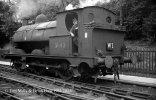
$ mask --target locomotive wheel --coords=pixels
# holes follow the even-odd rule
[[[22,70],[21,68],[22,64],[14,62],[13,61],[12,68],[14,68],[19,72],[23,71]]]
[[[34,73],[38,75],[41,75],[45,73],[45,70],[39,67],[36,69],[35,67],[34,72]]]
[[[24,72],[26,72],[34,74],[35,72],[35,70],[33,68],[29,67],[27,68],[26,69],[25,67]]]
[[[58,74],[62,79],[67,80],[71,79],[73,76],[74,75],[72,69],[70,68],[68,63],[67,62],[63,62],[61,65],[61,69],[59,69]]]
[[[83,63],[79,65],[78,70],[78,71],[81,75],[81,79],[87,79],[91,78],[90,70],[91,72],[89,65],[85,63]]]

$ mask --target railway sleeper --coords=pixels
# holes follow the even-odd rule
[[[1,91],[0,92],[0,97],[7,100],[24,100],[20,98],[11,94]]]
[[[115,96],[114,99],[115,97],[119,99],[120,98],[121,100],[121,96],[118,96],[121,94],[117,95],[118,94],[114,92],[112,93],[106,91],[101,91],[98,89],[99,90],[96,89],[88,88],[84,86],[82,86],[72,85],[68,83],[68,86],[69,84],[71,88],[72,86],[72,89],[79,91],[82,93],[83,90],[85,93],[92,93],[94,95],[101,95],[102,93],[105,94],[107,94],[105,95],[109,97],[111,94],[114,95],[115,93]],[[61,86],[65,86],[66,84],[66,82],[62,82]],[[133,99],[128,98],[128,99],[125,100],[135,100],[132,98]],[[56,83],[57,81],[60,85],[60,81],[56,80]],[[126,96],[129,96],[130,98],[130,95],[126,95],[125,96],[126,99]],[[32,75],[34,76],[38,77],[36,75]],[[48,83],[51,83],[51,81],[50,80],[52,79],[49,80],[50,82]],[[43,79],[45,80],[48,78]],[[38,78],[39,80],[39,75]],[[36,79],[37,78],[35,78],[35,79]],[[115,90],[114,89],[114,91],[115,91]],[[130,94],[131,94],[131,93],[130,92]],[[115,100],[116,100],[116,99],[115,98]],[[153,98],[153,100],[154,100],[154,99]],[[34,77],[33,77],[33,78],[34,78]]]

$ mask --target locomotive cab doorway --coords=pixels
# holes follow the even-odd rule
[[[78,24],[79,20],[78,22],[78,17],[77,13],[73,12],[71,12],[67,14],[66,17],[65,21],[67,30],[68,30],[72,38],[72,54],[74,55],[78,55],[78,26],[79,22]]]

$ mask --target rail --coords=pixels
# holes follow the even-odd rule
[[[138,92],[131,91],[131,92],[126,89],[126,90],[119,89],[115,89],[111,87],[107,87],[103,86],[85,84],[85,83],[83,84],[79,82],[73,82],[75,81],[69,82],[66,81],[66,82],[61,79],[58,79],[50,77],[51,78],[47,77],[43,77],[31,74],[25,73],[20,72],[20,74],[18,71],[18,74],[24,75],[26,77],[31,77],[31,78],[46,82],[52,85],[52,84],[56,84],[55,85],[70,89],[74,89],[73,90],[82,92],[86,93],[88,92],[92,94],[100,95],[104,95],[109,98],[118,99],[116,98],[120,99],[118,98],[122,99],[121,98],[125,100],[131,100],[138,98],[146,99],[151,97],[155,97],[153,96],[155,95],[149,94]],[[14,71],[10,69],[10,70],[5,67],[6,68],[2,67],[1,66],[1,70],[8,71],[6,72],[16,73],[16,71]],[[151,87],[152,90],[156,87]]]
[[[2,98],[8,100],[25,100],[18,97],[8,93],[0,90],[0,100]]]
[[[123,99],[124,100],[135,100],[137,99],[128,95],[122,95],[114,93],[110,91],[106,91],[94,88],[92,88],[76,84],[70,83],[71,82],[66,82],[62,80],[52,79],[48,78],[35,75],[31,74],[18,72],[18,75],[19,74],[23,74],[24,77],[26,77],[22,79],[26,79],[29,80],[29,78],[33,79],[37,81],[37,80],[43,82],[47,83],[48,86],[53,85],[55,85],[55,87],[59,86],[60,87],[74,91],[74,92],[70,92],[70,99],[73,94],[73,98],[75,99],[75,98],[79,97],[79,100],[86,100],[86,98],[87,98],[90,99],[91,99],[90,96],[93,98],[108,98],[108,100],[110,99],[115,100]],[[8,72],[4,73],[3,76],[4,74],[6,75],[5,76],[9,77],[8,74],[11,72],[11,73],[16,74],[17,74],[17,72],[11,70],[5,69],[4,70]],[[80,96],[79,95],[76,97],[75,96],[75,91],[77,95],[78,94],[80,93],[81,96],[82,94],[82,97]],[[52,91],[50,87],[48,88],[46,88],[46,90],[48,90]],[[86,96],[89,95],[89,97],[86,97],[84,98],[83,96],[86,94]],[[61,96],[62,94],[66,96],[67,96],[68,93],[66,94],[67,93],[63,94],[62,92]],[[37,87],[42,87],[39,85],[37,85]],[[20,75],[21,77],[23,75]],[[11,77],[13,77],[12,75]],[[37,83],[39,83],[38,81]],[[45,87],[43,88],[45,89]],[[9,73],[7,74],[6,73]]]

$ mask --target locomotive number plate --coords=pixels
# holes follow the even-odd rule
[[[55,43],[55,48],[65,48],[66,44],[65,46],[65,43]]]

